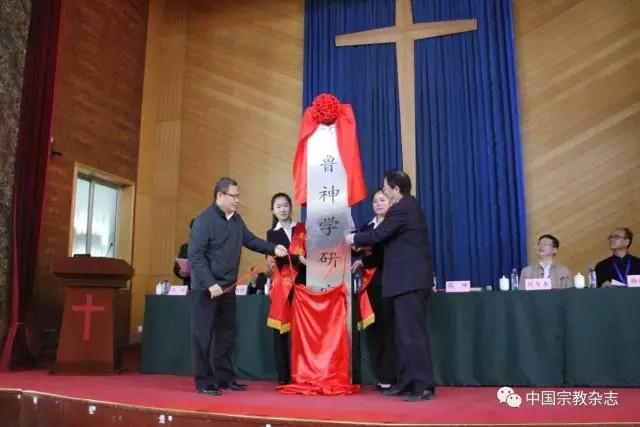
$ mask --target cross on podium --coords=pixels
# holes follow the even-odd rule
[[[414,42],[417,40],[476,30],[478,21],[474,19],[420,23],[413,23],[412,0],[396,0],[396,7],[395,26],[341,35],[334,38],[337,47],[386,43],[395,43],[398,79],[400,110],[401,134],[403,169],[412,180],[414,192],[417,193],[415,141],[415,91]]]
[[[91,337],[91,318],[93,312],[104,312],[106,307],[102,306],[93,305],[93,294],[85,294],[85,305],[72,305],[72,312],[84,312],[83,330],[82,337],[83,341],[89,341]]]

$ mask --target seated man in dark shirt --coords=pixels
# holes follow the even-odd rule
[[[190,287],[191,283],[190,271],[186,271],[182,270],[180,266],[176,260],[174,263],[174,274],[183,281],[183,285]],[[181,245],[179,251],[177,258],[182,259],[188,259],[188,242]],[[191,219],[189,226],[189,230],[191,230],[195,219]]]
[[[618,228],[608,237],[610,248],[614,252],[612,256],[601,261],[596,265],[597,287],[606,287],[611,286],[613,281],[615,281],[626,285],[628,275],[640,275],[640,259],[629,254],[629,248],[632,244],[633,234],[629,228]]]

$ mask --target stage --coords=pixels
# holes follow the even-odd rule
[[[640,388],[515,388],[514,392],[522,397],[522,405],[516,408],[497,401],[497,387],[438,387],[436,400],[413,403],[404,402],[399,398],[382,396],[368,385],[357,395],[335,397],[286,395],[275,392],[275,383],[248,381],[250,390],[245,392],[226,392],[221,396],[214,397],[195,393],[190,377],[131,373],[113,376],[52,376],[41,370],[0,374],[0,418],[4,427],[25,426],[90,425],[96,427],[107,425],[136,425],[141,426],[163,424],[178,426],[198,425],[207,420],[211,425],[232,427],[268,425],[495,425],[640,424]],[[527,394],[541,398],[538,402],[527,401]],[[580,402],[573,397],[585,392],[586,399]],[[553,394],[554,405],[549,398]]]

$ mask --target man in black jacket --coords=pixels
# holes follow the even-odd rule
[[[348,244],[370,246],[382,242],[384,246],[383,277],[383,297],[392,298],[395,315],[395,341],[397,348],[398,385],[382,393],[388,396],[404,395],[406,401],[430,400],[435,397],[434,380],[426,324],[426,299],[433,282],[433,276],[428,234],[423,211],[414,197],[410,195],[411,181],[407,174],[398,170],[385,172],[383,191],[392,204],[380,226],[372,230],[349,235],[345,238]]]
[[[220,389],[245,390],[247,385],[236,383],[232,360],[235,331],[235,311],[236,307],[234,285],[237,279],[242,246],[260,253],[282,256],[288,255],[286,248],[260,239],[248,230],[240,215],[236,212],[239,202],[238,183],[231,178],[223,177],[214,186],[214,203],[198,215],[193,225],[188,246],[189,260],[191,265],[192,335],[195,386],[197,392],[212,395],[221,395]]]

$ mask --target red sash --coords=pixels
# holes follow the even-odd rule
[[[270,295],[271,300],[271,304],[267,321],[267,326],[279,330],[282,334],[290,331],[291,327],[291,305],[289,302],[289,297],[294,285],[294,281],[299,269],[290,262],[279,269],[277,266],[272,269],[272,287]],[[303,223],[299,223],[293,228],[291,242],[289,246],[289,252],[294,255],[304,256],[306,252],[306,229]]]
[[[375,322],[375,313],[374,313],[366,290],[371,283],[376,271],[376,267],[371,268],[367,268],[363,270],[362,284],[358,292],[359,316],[357,324],[358,330],[363,330]]]

